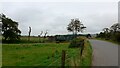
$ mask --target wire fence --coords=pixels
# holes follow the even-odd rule
[[[54,57],[53,55],[52,60],[51,63],[47,66],[62,66],[60,67],[64,68],[64,66],[80,66],[81,62],[82,64],[82,60],[81,56],[82,58],[82,53],[84,49],[84,43],[83,46],[79,47],[81,48],[71,49],[73,48],[70,49],[62,50],[62,52],[58,53],[55,52]]]

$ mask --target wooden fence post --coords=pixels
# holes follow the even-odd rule
[[[64,67],[65,65],[65,54],[66,56],[65,50],[62,50],[62,54],[61,63],[62,63],[61,68],[66,68]]]
[[[84,40],[81,42],[83,42],[81,46],[81,57],[84,49]]]

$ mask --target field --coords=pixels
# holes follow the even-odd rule
[[[84,45],[85,45],[83,52],[83,54],[81,57],[80,54],[81,48],[68,48],[68,47],[70,43],[66,42],[62,43],[57,43],[53,42],[49,43],[50,42],[42,43],[29,43],[28,41],[28,43],[6,44],[2,44],[2,66],[61,66],[62,60],[61,61],[62,54],[62,50],[65,50],[66,54],[65,61],[65,66],[89,66],[91,65],[92,57],[92,49],[88,41],[86,40]],[[39,41],[38,40],[39,38],[32,37],[31,40],[33,42]],[[27,38],[26,37],[22,37],[22,40],[27,40]],[[43,40],[42,38],[41,40]]]
[[[28,42],[28,37],[27,36],[24,36],[20,37],[21,41],[19,42],[24,43],[39,43],[48,42],[48,38],[42,38],[44,37],[40,38],[36,36],[30,37],[30,40]]]
[[[2,48],[3,52],[3,63],[2,61],[3,66],[60,66],[61,64],[61,54],[62,50],[67,50],[66,52],[68,53],[70,58],[75,56],[77,55],[75,54],[80,55],[78,54],[79,50],[80,49],[68,49],[68,43],[62,43],[58,44],[54,43],[50,44],[52,43],[43,43],[39,44],[3,44],[3,50]]]

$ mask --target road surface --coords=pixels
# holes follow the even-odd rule
[[[89,40],[92,46],[93,50],[93,59],[92,66],[118,66],[118,45],[108,42],[104,41],[96,40]]]

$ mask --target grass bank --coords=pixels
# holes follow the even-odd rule
[[[92,46],[91,47],[90,42],[87,40],[86,39],[84,46],[84,48],[82,56],[82,61],[81,66],[91,66],[92,62],[92,51],[93,53]]]

